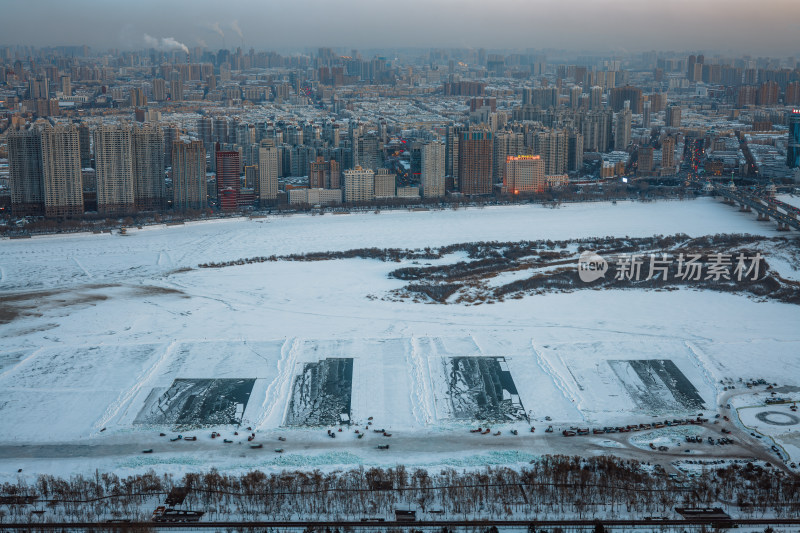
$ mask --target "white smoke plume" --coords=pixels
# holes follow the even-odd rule
[[[171,37],[161,38],[160,39],[149,35],[150,34],[144,34],[143,39],[146,46],[160,50],[167,51],[179,49],[189,54],[189,48],[184,44]]]
[[[209,26],[209,30],[210,29],[218,34],[224,39],[225,35],[218,22],[215,22]]]
[[[241,29],[238,24],[238,20],[233,20],[229,25],[230,28],[238,35],[240,39],[244,39],[243,33]]]

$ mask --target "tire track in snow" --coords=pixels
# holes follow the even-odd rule
[[[717,387],[717,380],[714,379],[708,366],[704,360],[705,356],[704,352],[699,347],[688,341],[684,341],[684,343],[689,350],[692,356],[690,359],[694,365],[698,368],[706,384],[715,396],[711,399],[712,405],[706,407],[713,409],[715,408],[719,391]],[[724,365],[720,365],[724,369]]]
[[[165,348],[161,355],[150,367],[146,369],[137,377],[134,385],[126,391],[125,390],[116,401],[109,405],[104,413],[94,425],[94,429],[98,430],[106,426],[113,419],[119,415],[125,405],[130,403],[155,374],[158,369],[169,357],[174,351],[175,347],[179,345],[179,341],[173,340]]]
[[[431,398],[434,415],[435,420],[448,419],[452,419],[452,411],[447,391],[448,378],[446,369],[447,363],[443,354],[449,354],[441,337],[429,338],[429,344],[430,354],[425,360],[427,372],[430,377],[429,381],[431,388]],[[431,365],[436,365],[436,369],[432,369]]]
[[[40,347],[34,351],[26,357],[18,361],[18,362],[2,372],[0,372],[0,379],[4,378],[4,377],[28,362],[37,356],[41,352],[46,348]]]
[[[562,375],[558,373],[552,365],[542,355],[535,345],[533,340],[531,340],[531,347],[536,357],[536,361],[545,374],[549,376],[554,385],[562,394],[565,398],[573,404],[580,417],[585,421],[586,418],[581,407],[581,401],[580,397],[576,392],[571,390],[571,388]]]
[[[425,357],[423,357],[419,339],[412,336],[410,342],[410,348],[407,353],[407,360],[412,376],[412,387],[409,393],[412,407],[412,412],[418,424],[425,426],[435,422],[435,416],[431,408],[432,398],[432,391],[429,389],[430,385],[430,377],[426,371]]]
[[[166,267],[164,266],[170,267],[174,266],[172,259],[168,252],[165,250],[160,250],[158,254],[158,259],[157,257],[156,265],[162,267]]]
[[[470,334],[469,336],[472,342],[475,346],[478,352],[479,356],[485,356],[486,354],[485,352],[481,346],[477,341],[474,335]]]
[[[293,379],[293,370],[296,362],[300,344],[300,340],[296,338],[292,339],[287,339],[281,347],[281,355],[277,364],[278,370],[277,376],[267,388],[262,406],[261,415],[254,424],[254,428],[261,429],[274,414],[275,409],[281,398],[286,398],[285,406],[288,408],[290,389]],[[285,415],[284,411],[282,418],[277,422],[277,426],[281,425]]]
[[[89,273],[86,269],[75,256],[71,256],[71,258],[76,265],[81,269],[88,278],[93,279],[94,277],[93,275]]]

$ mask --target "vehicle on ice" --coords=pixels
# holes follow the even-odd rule
[[[204,511],[180,510],[159,506],[153,513],[153,522],[198,522],[204,514]]]

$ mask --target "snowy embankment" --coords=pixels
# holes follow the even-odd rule
[[[783,202],[794,206],[800,208],[800,195],[796,194],[783,194],[776,196],[777,199]]]
[[[622,202],[616,203],[567,204],[555,209],[534,205],[510,206],[419,212],[394,211],[345,215],[311,216],[307,215],[197,222],[179,226],[148,227],[142,230],[131,229],[128,236],[89,234],[35,237],[29,240],[3,240],[2,245],[0,290],[5,291],[71,286],[85,283],[138,282],[181,268],[191,268],[200,263],[227,261],[259,255],[284,255],[317,251],[335,251],[369,247],[390,248],[420,248],[475,241],[557,240],[608,235],[639,237],[680,233],[696,236],[720,233],[742,233],[778,235],[773,224],[756,224],[753,216],[741,213],[712,199],[701,198],[693,201],[670,201],[647,203]]]

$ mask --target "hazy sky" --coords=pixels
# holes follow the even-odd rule
[[[338,0],[0,0],[2,22],[0,45],[26,44],[31,45],[83,44],[103,48],[145,48],[145,33],[155,39],[173,38],[189,47],[204,45],[216,50],[224,45],[232,49],[243,44],[260,49],[311,48],[320,46],[366,48],[419,47],[551,48],[598,51],[697,50],[780,56],[800,55],[800,0]]]

